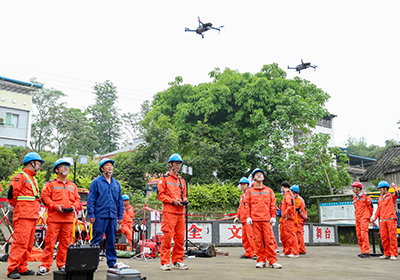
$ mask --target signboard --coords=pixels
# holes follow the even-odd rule
[[[194,243],[212,243],[212,224],[210,223],[193,223],[189,222],[188,225],[188,239]]]
[[[219,226],[219,234],[220,238],[219,242],[222,243],[242,243],[242,224],[240,223],[233,224],[225,223],[220,223]]]
[[[340,224],[355,225],[355,212],[352,200],[346,202],[336,202],[324,203],[320,203],[320,211],[321,223]]]
[[[335,243],[335,228],[332,226],[313,226],[313,242],[316,243]]]

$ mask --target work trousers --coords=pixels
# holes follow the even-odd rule
[[[294,223],[292,219],[286,220],[284,217],[281,222],[281,240],[283,248],[283,253],[286,255],[299,255],[299,251],[297,238],[295,230]]]
[[[397,257],[398,255],[398,251],[397,230],[397,221],[394,219],[384,221],[380,221],[379,225],[380,229],[380,233],[382,244],[384,251],[384,255],[389,256],[393,256]]]
[[[242,224],[242,241],[243,247],[245,251],[245,256],[251,258],[255,255],[256,255],[256,249],[253,236],[253,230],[251,225],[249,225],[245,222],[240,224]]]
[[[184,249],[185,235],[185,219],[184,214],[163,213],[162,217],[162,221],[161,230],[163,232],[163,236],[161,244],[161,252],[160,257],[161,265],[170,264],[171,241],[173,237],[174,243],[172,254],[172,263],[183,262]]]
[[[277,262],[276,253],[275,248],[274,250],[274,245],[271,239],[271,235],[273,235],[272,228],[270,222],[261,222],[253,221],[253,231],[256,248],[257,262],[262,262],[266,263],[267,259],[270,265]]]
[[[98,244],[101,248],[101,243],[104,233],[106,237],[106,253],[107,263],[108,267],[113,267],[115,264],[117,259],[117,255],[115,246],[117,226],[117,222],[116,218],[96,218],[93,227],[93,237],[91,243],[94,244]]]
[[[133,246],[133,242],[132,237],[133,239],[132,230],[132,226],[127,224],[123,224],[120,229],[121,231],[126,237],[128,241],[130,246],[131,246],[132,249]]]
[[[68,247],[72,240],[73,223],[65,223],[49,222],[46,234],[45,241],[45,247],[44,252],[41,259],[41,266],[45,267],[49,272],[53,261],[53,255],[55,244],[58,238],[59,242],[58,247],[56,259],[57,268],[59,269],[63,266],[65,266],[67,254]]]
[[[299,253],[306,253],[306,250],[304,240],[304,227],[305,223],[303,222],[298,222],[297,227],[297,233],[296,231],[297,239],[298,243]]]
[[[358,242],[361,252],[361,254],[369,254],[370,249],[369,236],[368,234],[369,220],[368,218],[364,219],[356,219],[356,230]]]
[[[20,218],[13,221],[13,225],[14,229],[13,239],[8,260],[7,275],[12,272],[17,268],[18,268],[19,273],[25,273],[28,269],[28,264],[27,260],[32,250],[35,235],[36,225],[37,219],[28,219]]]

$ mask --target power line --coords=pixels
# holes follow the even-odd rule
[[[43,73],[49,75],[57,76],[63,78],[65,78],[86,83],[95,84],[96,82],[91,81],[77,78],[60,75],[37,70],[28,68],[11,65],[3,63],[0,62],[0,65],[4,65],[6,66],[13,67],[26,70],[33,71],[36,73]],[[68,81],[59,80],[52,78],[48,78],[48,77],[45,79],[52,81],[60,82],[61,83],[72,84],[78,86],[84,87],[85,88],[89,86],[87,85],[83,85],[80,83],[72,83]],[[117,86],[117,90],[121,89],[127,91],[138,92],[150,94],[154,95],[154,93],[141,90],[134,89],[122,87]],[[28,75],[23,73],[5,69],[2,70],[5,71],[10,71],[8,72],[24,75]],[[149,98],[149,96],[147,95],[135,94],[142,97]]]
[[[43,79],[46,81],[40,81],[38,82],[52,81],[57,83],[58,82],[62,84],[67,84],[65,85],[58,85],[64,89],[68,89],[80,92],[83,92],[87,94],[88,92],[92,93],[94,92],[92,86],[73,83],[67,81],[63,81],[50,78],[46,77],[48,78]],[[122,98],[141,101],[148,100],[153,98],[153,96],[150,97],[146,95],[142,95],[140,94],[134,93],[134,96],[131,95],[133,94],[126,91],[130,91],[134,92],[137,90],[119,87],[117,85],[117,95],[122,95]],[[27,74],[6,69],[0,69],[0,70],[21,75],[25,75]],[[76,87],[72,87],[71,85],[78,86]],[[133,98],[135,97],[142,97],[140,98]],[[119,89],[123,89],[122,91]],[[147,92],[145,93],[149,93],[151,92]],[[80,79],[75,79],[78,80]],[[85,81],[88,82],[90,81]]]

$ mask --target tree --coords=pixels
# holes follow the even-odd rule
[[[355,155],[373,158],[377,159],[378,158],[379,158],[388,147],[400,144],[399,140],[391,139],[385,141],[385,146],[383,147],[378,146],[373,144],[368,146],[366,139],[362,137],[358,139],[355,138],[350,136],[347,140],[345,144],[349,154],[353,154]]]
[[[290,143],[295,135],[295,130],[309,131],[323,117],[329,113],[323,106],[330,96],[309,82],[300,78],[286,79],[286,73],[275,64],[265,65],[260,72],[253,75],[249,73],[240,73],[227,68],[222,72],[217,68],[209,74],[213,82],[200,84],[196,86],[184,84],[181,77],[177,76],[168,89],[155,95],[150,111],[142,123],[145,131],[167,122],[176,135],[178,152],[193,161],[203,148],[208,157],[196,162],[206,166],[207,160],[211,163],[209,167],[212,173],[217,175],[219,181],[235,181],[256,167],[262,167],[267,166],[268,158],[274,156],[273,152],[283,150],[285,144]],[[211,178],[205,175],[202,180],[197,173],[191,180],[207,183]],[[155,145],[151,141],[160,142],[158,138],[146,139],[146,146]],[[202,128],[207,128],[206,132],[198,130]],[[202,165],[199,170],[207,170]],[[280,157],[284,157],[284,153],[279,153]],[[169,150],[173,150],[173,146],[169,146]],[[194,171],[199,167],[194,165]]]
[[[65,110],[60,111],[55,124],[55,134],[54,138],[57,144],[58,156],[61,157],[65,155],[75,156],[80,155],[86,155],[90,156],[93,155],[95,150],[99,144],[98,139],[85,114],[80,109],[72,108],[65,108]]]
[[[127,188],[132,191],[138,189],[142,190],[146,186],[145,173],[143,166],[136,164],[137,153],[127,152],[121,153],[116,155],[113,159],[114,161],[115,159],[113,176],[120,181],[125,181],[127,184]]]
[[[120,126],[120,119],[116,105],[117,99],[117,89],[113,84],[113,83],[107,80],[103,83],[96,83],[93,89],[96,96],[95,100],[95,104],[88,107],[87,110],[90,115],[90,119],[96,135],[98,137],[99,143],[95,151],[100,154],[108,153],[117,149],[119,140],[121,135]]]
[[[0,148],[0,160],[2,163],[0,166],[0,180],[4,180],[8,178],[20,165],[20,161],[19,163],[18,160],[17,156],[13,153],[12,149],[3,146],[1,147]]]
[[[43,151],[47,147],[51,147],[51,144],[53,141],[52,137],[48,137],[53,133],[54,126],[53,128],[54,122],[59,111],[64,110],[65,106],[65,103],[61,101],[61,98],[67,96],[62,92],[52,88],[50,89],[42,88],[35,91],[33,95],[32,101],[36,108],[37,112],[33,114],[32,126],[31,133],[31,139],[30,144],[33,149],[37,151]]]

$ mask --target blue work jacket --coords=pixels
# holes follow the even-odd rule
[[[124,210],[121,189],[119,182],[112,177],[111,178],[111,183],[109,183],[103,174],[100,176],[93,180],[90,187],[87,203],[87,207],[89,218],[118,218],[118,220],[122,220]]]

